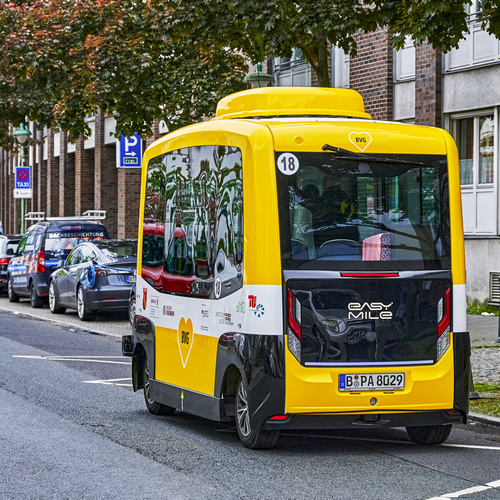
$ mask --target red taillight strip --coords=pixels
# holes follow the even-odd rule
[[[279,421],[286,420],[288,417],[288,415],[274,415],[274,416],[269,419],[269,420],[274,421]]]
[[[386,273],[354,273],[344,272],[340,274],[343,277],[369,278],[378,277],[376,278],[393,277],[398,277],[400,273],[396,272]]]
[[[445,293],[444,300],[444,313],[442,318],[438,325],[438,339],[448,326],[450,322],[450,300],[451,292],[449,287]]]
[[[301,330],[299,325],[296,321],[293,314],[293,303],[294,297],[291,291],[288,290],[287,300],[288,322],[289,326],[292,331],[297,337],[299,339],[301,339]]]
[[[0,259],[0,265],[5,264],[7,264],[8,265],[10,261],[10,258],[6,258],[4,259]]]

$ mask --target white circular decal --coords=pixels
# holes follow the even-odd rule
[[[221,281],[219,277],[217,277],[215,281],[215,297],[218,299],[221,295]]]
[[[290,153],[282,153],[278,158],[277,162],[277,166],[280,172],[286,175],[293,175],[298,171],[299,167],[299,160],[294,154]]]

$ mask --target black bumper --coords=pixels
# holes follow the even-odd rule
[[[461,414],[449,414],[445,411],[433,411],[431,412],[395,413],[379,414],[355,414],[313,415],[309,414],[299,415],[291,415],[285,420],[277,420],[275,421],[267,420],[262,429],[286,430],[291,429],[351,429],[384,427],[388,428],[438,425],[447,424],[460,424],[465,423],[466,417]]]

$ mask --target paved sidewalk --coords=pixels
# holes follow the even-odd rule
[[[76,329],[113,337],[121,339],[122,335],[126,335],[131,333],[131,326],[129,321],[127,312],[104,312],[99,314],[95,321],[81,321],[78,317],[76,310],[67,309],[66,313],[60,314],[52,314],[46,303],[41,309],[35,309],[31,307],[29,299],[22,297],[18,303],[10,303],[5,295],[0,296],[0,310],[9,311],[15,313],[27,315],[40,319],[50,321],[68,326],[72,326]]]

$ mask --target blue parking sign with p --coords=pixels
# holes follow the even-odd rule
[[[135,132],[134,135],[130,137],[125,137],[121,136],[119,144],[119,162],[118,167],[135,167],[140,168],[142,165],[142,141],[140,136]]]

